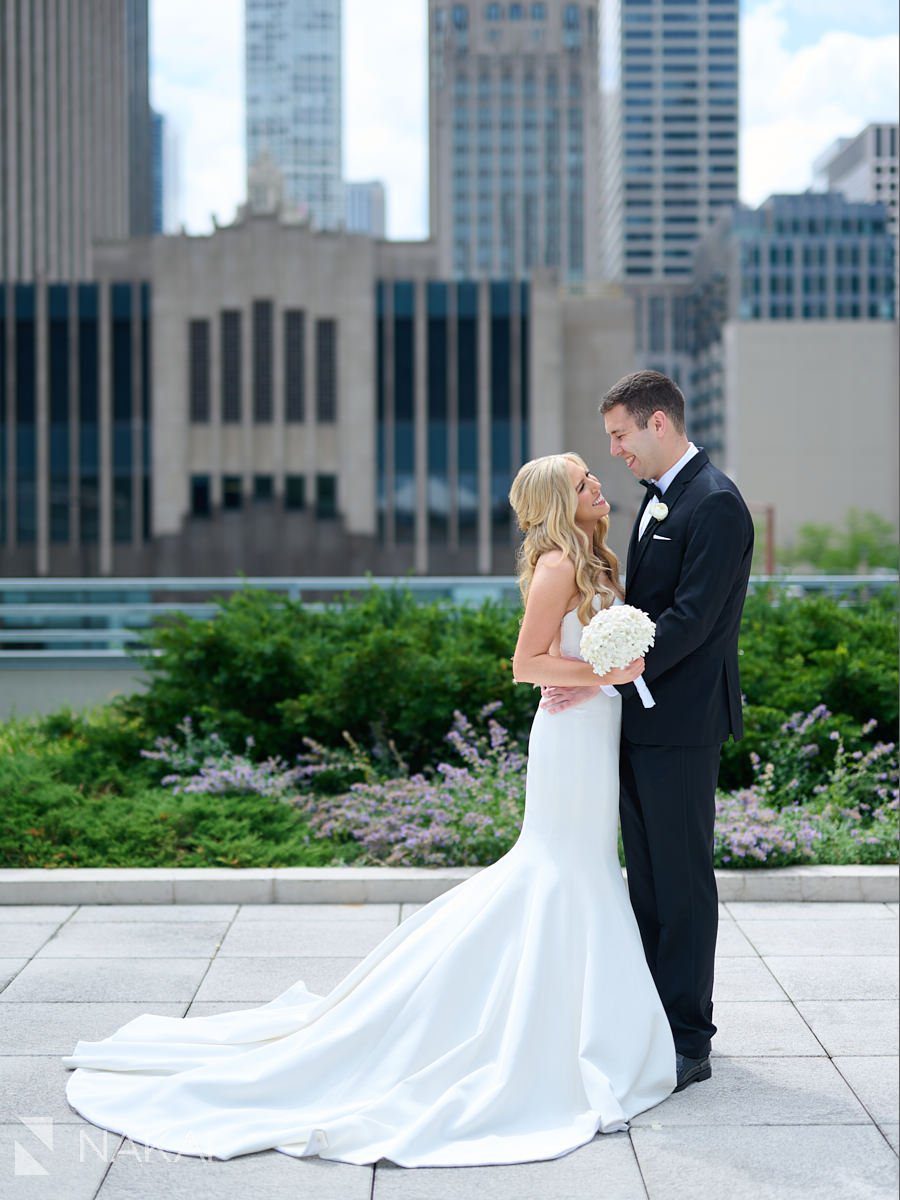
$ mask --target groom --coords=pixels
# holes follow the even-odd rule
[[[647,490],[628,545],[625,602],[646,611],[656,623],[655,645],[646,655],[645,680],[657,704],[644,710],[633,683],[623,686],[620,812],[630,895],[647,960],[671,1026],[677,1055],[677,1090],[710,1077],[710,1040],[717,1030],[712,1021],[712,994],[719,905],[713,867],[715,795],[722,742],[743,735],[738,659],[738,637],[755,536],[751,516],[737,488],[685,434],[684,397],[675,383],[660,372],[645,369],[624,377],[605,394],[600,407],[613,456],[620,459]],[[557,711],[583,699],[587,689],[546,689],[545,706]]]

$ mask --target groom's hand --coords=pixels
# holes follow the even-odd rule
[[[560,712],[586,701],[597,695],[600,689],[600,685],[578,686],[556,686],[544,685],[541,689],[542,699],[539,707],[551,713]]]

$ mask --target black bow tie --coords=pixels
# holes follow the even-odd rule
[[[651,480],[644,479],[640,479],[639,483],[647,489],[648,495],[651,498],[658,498],[662,496],[662,493],[657,483]]]

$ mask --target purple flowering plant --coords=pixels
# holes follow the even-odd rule
[[[161,738],[142,755],[169,768],[160,783],[176,793],[258,795],[295,806],[313,839],[336,849],[332,864],[427,866],[487,865],[506,853],[518,838],[524,812],[525,754],[495,715],[501,704],[484,705],[474,723],[457,710],[445,739],[449,754],[434,766],[413,774],[396,747],[388,743],[389,753],[368,751],[345,732],[343,746],[329,747],[307,737],[294,766],[277,757],[253,761],[253,738],[246,739],[244,754],[233,753],[217,733],[198,734],[189,716],[177,725],[177,737]],[[770,744],[765,762],[754,754],[752,785],[720,794],[716,803],[715,861],[717,866],[782,866],[806,862],[887,862],[897,860],[898,776],[896,748],[893,743],[866,744],[872,722],[843,734],[824,705],[791,717]],[[804,768],[815,759],[816,774]]]
[[[865,743],[876,723],[873,719],[849,732],[852,751],[825,705],[819,705],[808,713],[796,713],[781,726],[781,737],[773,740],[765,763],[758,754],[752,754],[753,784],[717,798],[716,859],[722,865],[755,865],[780,866],[795,862],[889,862],[897,859],[898,809],[898,766],[895,742]],[[814,774],[809,767],[814,760],[818,768]]]
[[[458,710],[446,739],[459,763],[440,761],[433,770],[380,779],[374,771],[343,794],[332,796],[301,794],[296,802],[310,821],[310,828],[322,837],[362,846],[362,854],[353,856],[356,864],[423,866],[487,865],[506,853],[519,835],[524,807],[524,758],[505,729],[493,716],[500,703],[485,705],[478,714],[485,727],[479,729]],[[306,770],[315,770],[318,764],[307,762]]]
[[[271,757],[256,763],[251,758],[255,740],[249,735],[245,740],[245,754],[234,753],[215,730],[202,735],[196,732],[191,716],[185,716],[176,728],[182,739],[173,737],[157,737],[152,750],[141,749],[142,758],[161,762],[171,769],[159,780],[162,786],[171,787],[174,794],[245,794],[280,799],[295,791],[302,776],[301,768],[292,768],[280,757]]]

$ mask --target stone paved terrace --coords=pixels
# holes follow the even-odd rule
[[[86,1124],[63,1098],[67,1072],[59,1060],[80,1039],[99,1039],[141,1012],[195,1016],[262,1004],[300,977],[315,991],[329,990],[416,905],[408,904],[256,904],[0,905],[0,1195],[9,1200],[421,1200],[715,1200],[887,1199],[897,1196],[898,1096],[898,904],[888,903],[733,901],[722,904],[714,1013],[718,1025],[712,1081],[691,1087],[634,1120],[630,1132],[603,1136],[557,1161],[501,1167],[405,1169],[386,1163],[362,1167],[264,1152],[223,1162],[166,1155]]]

